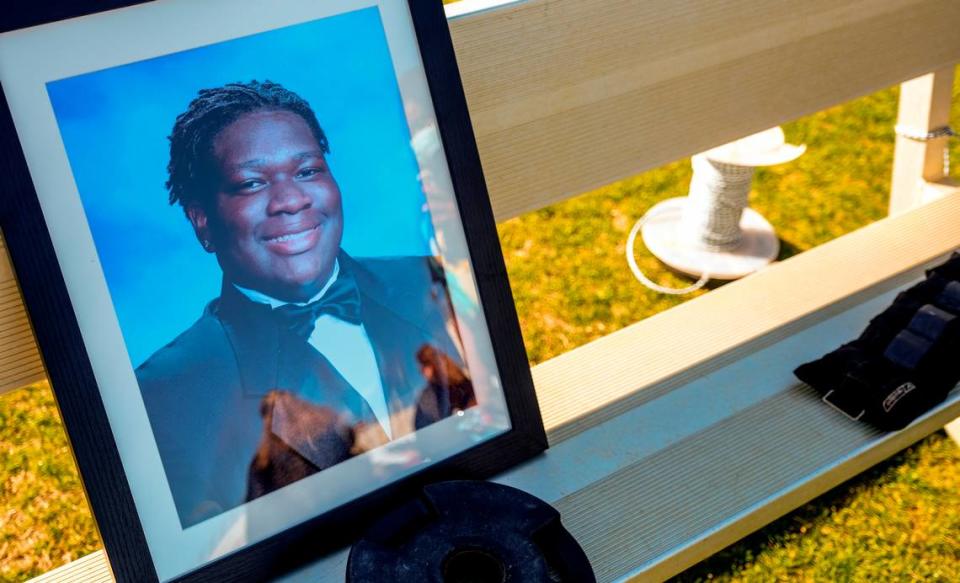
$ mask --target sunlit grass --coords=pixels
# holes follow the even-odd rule
[[[43,384],[15,391],[0,398],[0,581],[16,581],[35,576],[90,553],[100,546],[96,528],[89,512],[64,431],[49,386]]]

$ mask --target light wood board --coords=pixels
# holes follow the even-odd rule
[[[35,340],[9,260],[2,236],[0,236],[0,394],[44,379],[45,373]]]
[[[530,0],[454,19],[450,26],[497,220],[503,220],[735,139],[886,87],[960,61],[960,2],[949,0]]]

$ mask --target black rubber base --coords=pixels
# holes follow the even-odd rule
[[[562,526],[559,513],[547,503],[517,489],[488,482],[468,481],[453,481],[430,485],[424,488],[421,496],[381,519],[352,548],[348,559],[346,579],[348,583],[415,582],[438,583],[595,583],[595,577],[586,555],[571,535]]]

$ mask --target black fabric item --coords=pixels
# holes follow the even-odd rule
[[[274,313],[279,319],[281,324],[300,337],[305,339],[309,337],[313,330],[317,319],[322,315],[327,314],[355,325],[361,322],[359,297],[354,278],[343,268],[334,282],[322,297],[315,301],[304,305],[286,304],[275,309]]]
[[[919,309],[911,320],[908,329],[918,335],[931,341],[935,341],[941,336],[945,329],[950,324],[952,320],[956,319],[956,315],[941,309],[931,304],[926,304]]]
[[[863,345],[865,349],[882,351],[899,332],[908,326],[918,309],[928,304],[934,304],[945,288],[951,282],[937,275],[931,275],[925,280],[899,294],[895,299],[892,305],[871,320],[867,328],[855,342]]]
[[[960,281],[953,281],[948,283],[938,295],[936,300],[936,304],[944,309],[954,313],[960,314]]]
[[[859,337],[816,360],[799,366],[794,372],[797,377],[817,390],[825,402],[849,417],[888,430],[901,428],[943,400],[960,379],[960,289],[960,253],[954,253],[947,262],[929,270],[925,280],[898,294],[892,305],[874,318]]]
[[[922,358],[929,352],[933,345],[932,341],[916,334],[907,329],[899,333],[891,342],[887,347],[883,354],[884,358],[888,361],[902,368],[910,370],[915,370]]]
[[[960,251],[956,251],[951,254],[949,259],[944,263],[934,267],[927,271],[928,278],[931,274],[936,274],[948,280],[956,281],[960,280]]]

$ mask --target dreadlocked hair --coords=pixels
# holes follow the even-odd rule
[[[218,133],[244,115],[258,111],[288,111],[298,115],[307,123],[323,153],[329,153],[328,141],[313,111],[305,100],[295,93],[276,83],[269,81],[259,82],[254,80],[247,83],[230,83],[221,87],[200,90],[197,97],[190,103],[186,111],[178,115],[170,137],[170,159],[167,167],[169,178],[166,183],[170,205],[178,203],[185,209],[192,203],[205,203],[212,191],[216,175],[213,171],[213,142]]]

